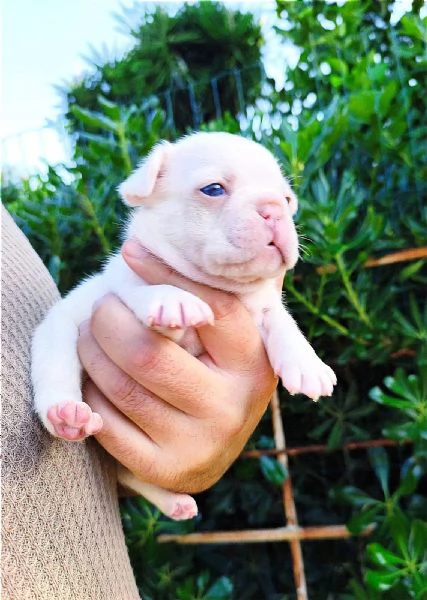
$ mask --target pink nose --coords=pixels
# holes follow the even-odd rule
[[[280,220],[283,216],[283,209],[282,205],[277,202],[273,201],[271,202],[266,202],[258,206],[257,211],[264,219],[269,220]]]

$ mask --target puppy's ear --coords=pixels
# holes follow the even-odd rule
[[[298,201],[297,197],[291,189],[289,188],[286,193],[286,199],[292,216],[297,212],[298,206]]]
[[[159,176],[164,166],[167,152],[171,145],[169,142],[163,141],[155,145],[147,157],[142,161],[134,172],[122,183],[118,186],[118,190],[125,204],[132,206],[137,206],[149,202],[149,198],[152,194]]]

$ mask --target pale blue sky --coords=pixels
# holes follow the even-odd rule
[[[87,54],[90,44],[98,49],[105,43],[108,47],[123,46],[126,39],[116,31],[116,24],[111,12],[120,10],[120,0],[4,0],[3,7],[4,38],[3,83],[3,137],[30,129],[42,127],[47,119],[55,116],[58,94],[52,86],[81,73],[86,64],[81,55]]]

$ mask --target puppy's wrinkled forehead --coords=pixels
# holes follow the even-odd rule
[[[259,185],[265,183],[270,187],[283,188],[285,181],[278,164],[270,152],[257,143],[242,137],[225,133],[200,133],[182,139],[173,145],[173,160],[168,161],[165,175],[175,181],[184,177],[187,185],[198,185],[215,181],[220,179],[237,184],[249,185],[253,182]]]

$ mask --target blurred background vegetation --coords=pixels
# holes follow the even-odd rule
[[[425,91],[422,78],[425,71],[427,22],[421,18],[422,1],[414,0],[411,10],[396,22],[390,3],[374,0],[335,2],[277,0],[276,15],[267,33],[258,23],[259,17],[216,2],[184,5],[172,14],[160,5],[135,19],[136,11],[123,13],[122,22],[135,42],[131,50],[119,60],[95,63],[91,73],[62,91],[67,104],[64,116],[73,145],[72,163],[49,166],[47,173],[22,180],[9,174],[3,181],[3,201],[46,264],[62,292],[69,290],[82,276],[97,269],[103,256],[119,243],[119,228],[126,215],[114,189],[158,139],[171,139],[196,128],[236,132],[260,141],[278,157],[301,199],[297,218],[305,255],[284,283],[288,305],[322,357],[337,370],[339,385],[333,397],[315,405],[305,398],[291,398],[280,388],[288,446],[325,443],[331,453],[303,455],[289,459],[300,525],[346,523],[355,535],[370,523],[378,525],[369,538],[307,542],[303,549],[310,599],[398,600],[427,598],[425,470],[427,465],[427,323],[425,258],[373,267],[366,262],[403,249],[426,247]],[[295,598],[289,547],[284,543],[247,545],[180,547],[155,542],[157,533],[224,530],[284,526],[280,486],[285,476],[272,457],[264,460],[240,459],[216,486],[198,498],[202,513],[194,523],[175,524],[160,516],[142,499],[122,501],[123,523],[138,584],[145,600],[189,600],[193,599],[280,600]],[[268,413],[248,444],[248,449],[274,447]],[[334,451],[350,441],[386,438],[397,441],[395,447]],[[267,52],[274,37],[274,60]]]

